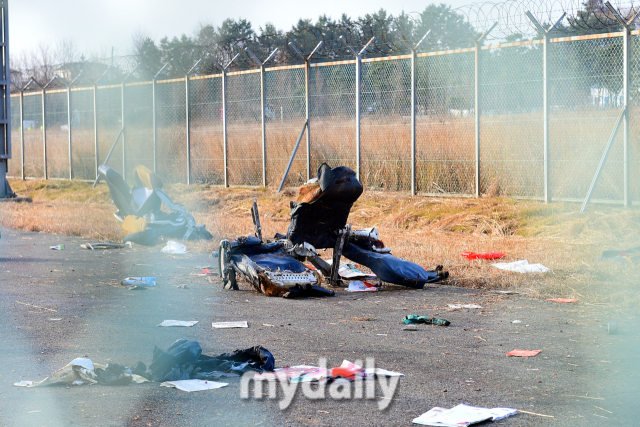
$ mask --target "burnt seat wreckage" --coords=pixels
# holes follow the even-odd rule
[[[110,196],[118,210],[114,215],[121,223],[125,242],[131,242],[143,245],[155,245],[161,236],[186,239],[212,239],[212,235],[206,230],[204,225],[196,225],[195,219],[182,205],[173,202],[162,189],[163,184],[161,180],[155,173],[143,166],[137,166],[133,172],[135,184],[132,189],[117,171],[103,164],[99,168],[99,179],[103,179],[107,184],[110,192]],[[161,209],[163,204],[171,212],[167,213]]]
[[[379,239],[376,229],[352,230],[347,221],[351,208],[364,190],[354,171],[344,166],[331,169],[325,162],[318,170],[318,178],[302,186],[297,201],[290,202],[291,220],[286,236],[279,233],[272,239],[263,240],[257,204],[255,200],[251,210],[254,227],[254,236],[241,237],[234,241],[223,240],[218,251],[219,261],[219,270],[225,289],[238,289],[237,278],[242,277],[257,290],[269,296],[279,296],[291,298],[301,296],[331,296],[335,293],[320,286],[324,283],[334,286],[338,285],[341,256],[369,268],[383,282],[421,289],[426,283],[435,283],[449,276],[439,265],[435,270],[429,271],[416,264],[393,256]],[[317,249],[334,249],[331,264],[318,256]],[[314,267],[307,266],[302,262],[307,262]]]

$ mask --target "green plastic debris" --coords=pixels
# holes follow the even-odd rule
[[[432,324],[440,326],[446,326],[450,325],[450,322],[446,320],[427,316],[420,316],[413,314],[407,316],[403,319],[403,323],[408,324],[414,324],[419,323]]]

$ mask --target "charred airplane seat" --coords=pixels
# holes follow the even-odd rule
[[[156,174],[143,166],[139,166],[134,169],[135,186],[131,188],[117,171],[105,165],[100,165],[99,170],[99,176],[107,183],[111,197],[118,210],[114,215],[122,224],[123,232],[125,236],[123,240],[145,245],[154,245],[160,236],[179,238],[183,240],[199,238],[212,239],[211,234],[201,225],[196,225],[194,217],[181,205],[174,203],[162,189],[163,183]],[[161,208],[163,203],[170,212],[166,213]]]

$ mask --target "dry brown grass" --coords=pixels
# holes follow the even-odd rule
[[[354,227],[377,226],[383,240],[396,256],[408,259],[428,268],[441,264],[452,273],[448,284],[480,289],[507,289],[520,291],[534,297],[562,296],[579,298],[590,303],[612,303],[635,307],[640,300],[636,289],[639,266],[595,262],[602,250],[637,246],[640,241],[640,213],[634,209],[627,210],[605,207],[592,207],[587,215],[578,213],[578,205],[553,204],[547,205],[498,197],[476,199],[411,197],[400,193],[366,191],[351,211],[350,221]],[[120,241],[121,237],[119,223],[112,215],[116,208],[110,204],[106,185],[92,190],[90,184],[64,182],[14,181],[11,186],[21,195],[33,197],[34,204],[0,204],[1,225],[6,227],[104,240]],[[214,241],[188,243],[191,251],[208,252],[216,249],[220,239],[252,234],[250,207],[254,198],[258,199],[265,236],[286,232],[289,221],[289,201],[295,198],[298,190],[291,188],[277,196],[273,190],[249,188],[225,188],[179,184],[166,187],[167,194],[183,204],[214,234]],[[507,254],[506,262],[524,259],[549,266],[554,272],[547,274],[524,275],[496,270],[486,261],[469,261],[458,255],[463,251],[499,251]]]
[[[517,195],[540,196],[542,179],[542,117],[540,112],[490,116],[483,118],[481,130],[481,144],[483,191],[493,195]],[[598,162],[616,116],[615,110],[597,110],[583,108],[575,111],[556,111],[550,124],[551,176],[553,197],[580,197],[585,194]],[[430,116],[417,119],[417,185],[420,192],[472,193],[474,172],[474,138],[473,117]],[[369,188],[407,190],[410,186],[410,123],[400,116],[364,115],[362,119],[362,182]],[[355,127],[353,119],[342,117],[313,118],[311,125],[311,157],[314,168],[326,160],[332,167],[340,164],[355,168]],[[251,120],[229,123],[229,176],[231,185],[256,185],[262,183],[261,133],[259,123]],[[222,129],[217,121],[194,119],[191,128],[192,179],[196,182],[219,184],[223,183],[222,158]],[[267,121],[267,177],[270,186],[278,185],[302,125],[302,119],[281,122]],[[158,172],[169,182],[186,182],[186,138],[184,126],[163,127],[161,123],[158,132]],[[93,132],[89,129],[76,129],[73,135],[74,174],[77,178],[95,177]],[[129,167],[142,163],[152,167],[152,134],[150,128],[131,124],[127,130],[127,162]],[[49,176],[64,178],[68,176],[68,133],[57,129],[50,129],[47,134]],[[616,145],[602,177],[596,197],[619,197],[620,177],[617,163],[621,158],[621,141]],[[42,132],[38,130],[25,131],[26,176],[42,177]],[[303,142],[290,174],[289,183],[299,184],[306,176],[305,169],[306,147]],[[120,129],[99,129],[99,150],[102,161]],[[19,175],[19,132],[13,132],[15,158],[10,164],[12,175]],[[118,145],[109,164],[120,171],[122,162],[122,149]],[[634,151],[633,164],[640,165],[639,155]],[[637,145],[639,133],[632,133],[632,143]],[[640,197],[639,188],[633,187],[634,194]]]

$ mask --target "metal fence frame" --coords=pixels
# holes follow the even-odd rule
[[[191,162],[192,150],[191,145],[193,96],[189,87],[194,78],[221,78],[222,87],[220,116],[223,138],[223,170],[219,171],[225,188],[230,186],[229,171],[229,150],[228,133],[236,131],[228,129],[228,75],[238,76],[247,73],[260,73],[260,109],[262,169],[259,180],[250,184],[266,186],[271,182],[267,179],[267,141],[266,122],[274,112],[266,105],[265,72],[274,72],[286,68],[304,68],[304,111],[306,134],[306,179],[312,178],[313,149],[319,138],[312,139],[312,135],[322,135],[321,129],[313,129],[311,85],[327,84],[324,80],[310,81],[312,68],[322,66],[344,66],[355,63],[355,170],[360,179],[362,166],[361,121],[368,113],[361,106],[362,80],[361,62],[409,60],[410,84],[410,154],[411,178],[408,190],[413,196],[420,193],[417,181],[417,145],[416,122],[429,114],[419,110],[416,64],[419,58],[473,52],[475,57],[473,106],[475,155],[474,173],[473,192],[462,191],[462,195],[480,197],[485,191],[481,179],[481,142],[482,105],[481,56],[483,51],[522,46],[535,47],[542,44],[543,100],[542,162],[543,188],[541,196],[535,198],[547,202],[555,200],[577,201],[577,197],[552,197],[550,170],[550,135],[549,120],[552,115],[549,102],[550,76],[548,52],[554,44],[586,40],[623,38],[623,81],[621,114],[607,144],[584,201],[583,210],[590,201],[620,126],[623,128],[623,165],[622,200],[607,199],[594,201],[630,206],[639,202],[631,200],[630,185],[629,121],[630,75],[630,57],[634,54],[629,47],[631,35],[640,37],[640,31],[632,29],[633,20],[626,22],[611,8],[624,28],[622,32],[615,33],[553,38],[552,33],[563,17],[547,31],[528,13],[529,18],[540,33],[541,39],[488,46],[482,45],[485,38],[495,25],[479,38],[472,38],[473,47],[451,51],[418,53],[418,48],[429,32],[415,45],[403,38],[411,54],[380,58],[363,58],[368,48],[376,41],[374,37],[358,52],[345,42],[355,59],[331,62],[312,62],[313,55],[320,48],[321,43],[306,57],[291,43],[291,48],[304,63],[300,65],[267,67],[267,63],[273,59],[278,48],[262,62],[247,48],[246,52],[260,69],[230,72],[229,68],[237,59],[240,53],[224,67],[211,57],[220,73],[204,77],[193,75],[201,60],[196,63],[182,79],[159,80],[168,64],[164,65],[149,82],[128,83],[135,69],[119,83],[121,104],[122,170],[126,180],[128,167],[126,130],[130,123],[125,123],[126,87],[135,84],[148,84],[152,86],[151,100],[153,145],[153,169],[158,171],[158,138],[160,122],[156,114],[159,104],[157,92],[158,83],[184,83],[185,93],[186,151],[185,155],[186,183],[192,184]],[[20,179],[39,178],[25,173],[24,98],[32,87],[42,92],[42,136],[44,160],[43,177],[49,180],[50,174],[47,165],[47,151],[46,90],[56,81],[66,87],[67,97],[66,107],[69,151],[69,179],[75,179],[72,151],[73,138],[71,92],[78,77],[70,83],[56,75],[47,85],[42,86],[32,79],[12,97],[19,97],[20,108],[13,112],[20,114],[21,158],[20,176],[13,176]],[[98,141],[100,88],[99,81],[85,90],[93,90],[95,157],[96,174],[100,162]],[[463,114],[462,106],[458,113]]]

